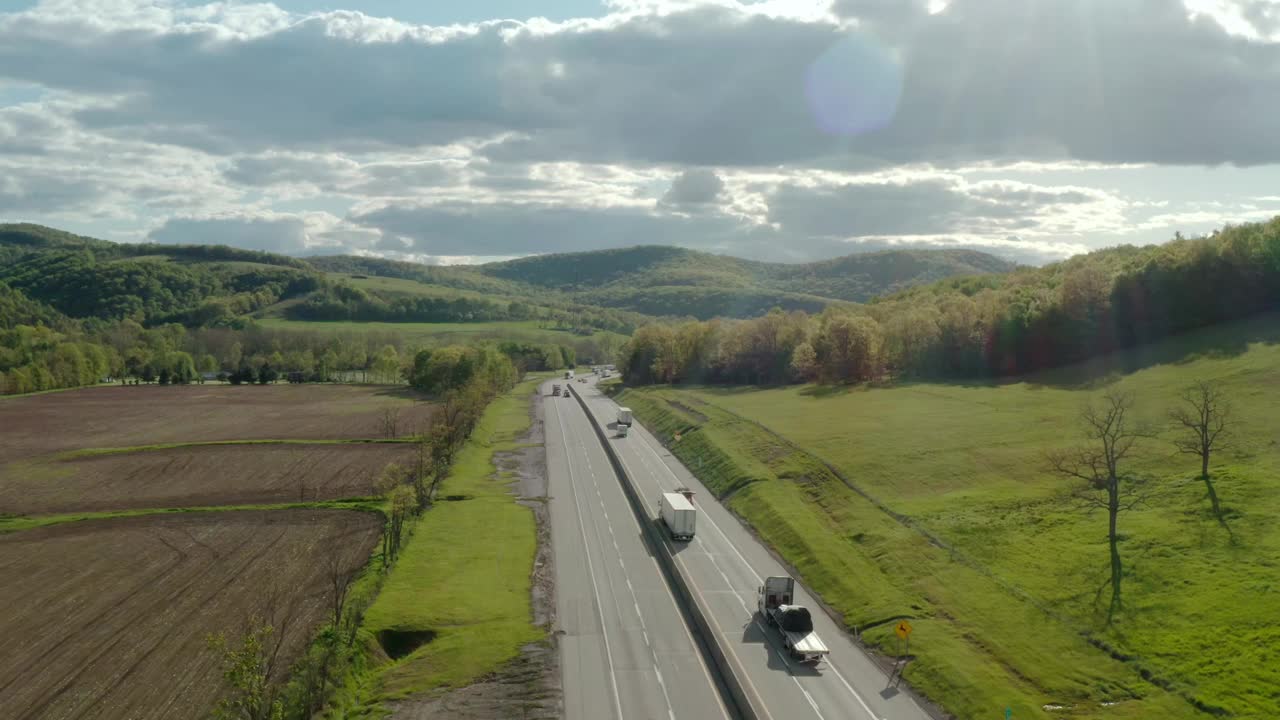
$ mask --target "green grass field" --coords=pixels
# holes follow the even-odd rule
[[[546,632],[532,623],[531,576],[536,545],[535,521],[532,510],[517,504],[509,486],[510,478],[496,469],[495,454],[517,449],[517,439],[529,429],[531,395],[539,379],[524,382],[491,404],[469,443],[465,444],[439,496],[466,496],[467,500],[439,502],[416,523],[412,537],[366,616],[364,629],[375,635],[385,631],[436,632],[433,640],[405,657],[376,669],[366,702],[372,704],[417,693],[462,687],[516,657],[523,645],[543,639]]]
[[[1009,706],[1015,718],[1280,718],[1280,415],[1280,314],[1180,337],[1151,348],[1004,384],[906,384],[891,388],[671,389],[626,390],[623,399],[665,436],[686,429],[675,449],[719,493],[734,491],[728,503],[789,560],[816,590],[875,646],[893,647],[886,619],[915,617],[909,681],[961,718],[1000,717]],[[1135,394],[1137,414],[1162,427],[1127,468],[1150,481],[1156,493],[1145,506],[1120,516],[1126,606],[1109,627],[1105,619],[1107,594],[1096,595],[1107,576],[1106,515],[1083,511],[1067,497],[1073,485],[1048,471],[1044,451],[1073,443],[1078,436],[1077,415],[1082,404],[1112,383]],[[1220,381],[1234,402],[1235,446],[1214,459],[1212,471],[1225,510],[1225,526],[1212,514],[1196,457],[1175,454],[1164,417],[1182,387],[1196,378]],[[876,501],[854,492],[827,464]]]
[[[619,347],[628,338],[601,330],[588,336],[576,335],[566,330],[540,327],[538,321],[513,321],[470,323],[400,323],[335,321],[331,322],[296,321],[269,317],[257,321],[261,326],[276,329],[337,333],[365,333],[374,332],[400,335],[409,346],[430,347],[454,344],[464,344],[484,340],[574,345],[583,340],[600,339],[607,335],[612,337]]]
[[[381,295],[417,296],[449,299],[460,297],[471,299],[490,299],[486,294],[468,290],[426,284],[410,279],[375,276],[359,276],[351,274],[330,272],[325,274],[331,279],[336,281],[341,280],[363,290]]]

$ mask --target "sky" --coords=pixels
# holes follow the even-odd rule
[[[799,262],[887,248],[971,248],[1034,265],[1117,244],[1148,244],[1280,214],[1280,3],[1275,0],[756,0],[286,0],[252,3],[186,0],[0,0],[0,221],[38,223],[121,242],[218,243],[297,255],[349,253],[433,263],[453,263],[644,244],[670,244],[754,259]]]

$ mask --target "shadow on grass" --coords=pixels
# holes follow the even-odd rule
[[[1043,386],[1062,389],[1090,389],[1107,384],[1122,376],[1160,365],[1181,365],[1204,359],[1227,359],[1243,355],[1251,344],[1280,344],[1280,313],[1268,312],[1237,322],[1199,329],[1161,339],[1148,344],[1121,350],[1077,364],[1043,371],[1010,380],[1014,382],[1024,381],[1033,386]]]
[[[372,394],[378,397],[390,397],[400,399],[415,401],[427,401],[432,399],[427,395],[407,385],[383,385],[378,387]]]

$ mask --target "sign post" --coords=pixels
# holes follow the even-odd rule
[[[909,652],[909,638],[913,629],[910,623],[904,619],[899,622],[895,628],[895,633],[902,643],[902,652],[900,652],[900,659],[904,659]]]

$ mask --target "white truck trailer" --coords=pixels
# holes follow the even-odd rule
[[[664,493],[661,498],[660,505],[660,517],[674,540],[687,541],[694,537],[696,521],[696,509],[685,495],[678,493]]]
[[[568,380],[572,380],[575,374],[573,370],[567,370],[564,374],[564,379]]]
[[[618,437],[628,437],[630,428],[633,422],[631,409],[626,407],[618,407],[616,427]]]
[[[772,576],[765,579],[764,585],[759,588],[758,603],[759,611],[769,625],[778,628],[787,650],[796,661],[816,664],[829,654],[829,650],[813,629],[812,616],[807,608],[794,604],[794,578],[781,576]]]

